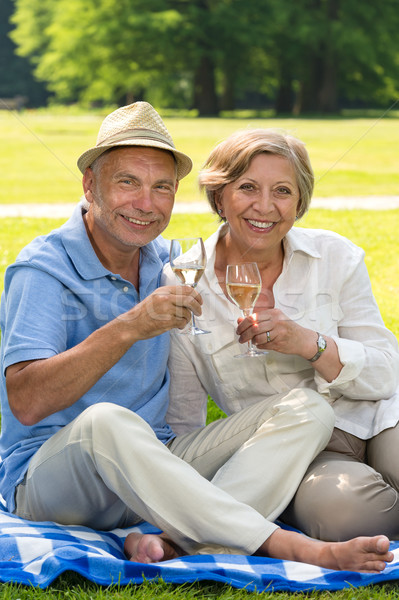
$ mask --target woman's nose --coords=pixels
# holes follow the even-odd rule
[[[263,211],[264,212],[266,212],[273,209],[274,201],[272,192],[268,189],[263,189],[259,191],[261,192],[257,195],[257,202],[259,209]]]

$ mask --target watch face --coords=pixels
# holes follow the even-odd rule
[[[324,351],[327,345],[325,339],[321,336],[319,336],[318,341],[318,345],[319,351]]]

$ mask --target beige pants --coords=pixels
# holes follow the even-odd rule
[[[16,496],[16,514],[32,520],[51,520],[65,524],[81,524],[98,529],[108,529],[133,525],[144,518],[165,532],[188,553],[223,552],[254,553],[277,527],[272,521],[286,508],[311,461],[326,444],[331,435],[334,418],[331,408],[315,391],[302,389],[279,395],[190,434],[179,436],[167,447],[157,440],[151,428],[133,412],[113,404],[103,403],[94,405],[44,443],[32,459],[24,482],[18,486]]]
[[[390,539],[399,539],[399,425],[384,431],[370,440],[365,441],[336,428],[327,447],[311,464],[292,502],[281,518],[285,522],[300,529],[312,537],[330,541],[339,541],[362,535],[386,534]]]

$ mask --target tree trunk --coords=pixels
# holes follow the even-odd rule
[[[218,113],[218,106],[215,83],[214,65],[210,58],[206,56],[202,56],[194,76],[194,91],[193,100],[194,108],[197,108],[199,112],[199,116],[216,116]]]
[[[277,114],[288,114],[292,113],[294,106],[293,79],[290,66],[282,57],[280,61],[279,76],[279,84],[275,104],[275,110]]]
[[[223,89],[221,98],[220,102],[220,106],[221,110],[229,111],[233,111],[235,108],[235,91],[234,76],[233,72],[229,70],[225,70],[223,77]]]
[[[329,0],[328,9],[328,18],[329,24],[328,35],[325,40],[322,48],[323,64],[323,71],[321,85],[318,96],[319,110],[326,113],[333,113],[338,110],[337,71],[337,60],[335,55],[335,51],[331,24],[339,19],[339,0]]]
[[[307,68],[300,81],[299,91],[293,111],[294,115],[314,113],[318,111],[318,93],[320,86],[322,67],[320,59],[316,56],[304,61],[306,62]]]
[[[327,13],[325,16],[326,22],[326,29],[324,37],[320,42],[317,49],[305,64],[309,64],[304,78],[301,80],[299,99],[295,109],[296,114],[311,113],[333,113],[337,111],[338,107],[337,74],[337,62],[333,37],[333,23],[339,19],[339,0],[328,0],[328,5],[326,5]]]
[[[323,71],[323,80],[318,96],[318,100],[319,112],[326,113],[336,113],[338,109],[337,73],[337,70],[334,62],[329,62],[329,64],[325,64]]]

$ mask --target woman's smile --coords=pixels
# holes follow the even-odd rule
[[[257,231],[262,232],[270,231],[275,225],[276,224],[275,222],[267,221],[263,221],[252,219],[247,218],[243,220],[245,220],[253,230]]]

